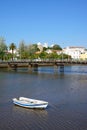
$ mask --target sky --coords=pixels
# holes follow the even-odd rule
[[[5,41],[7,45],[11,44],[12,42],[16,44],[17,47],[22,40],[23,40],[28,44],[34,44],[40,42],[43,44],[44,43],[48,43],[49,47],[52,44],[57,44],[61,46],[61,47],[74,46],[79,46],[86,47],[87,49],[87,0],[0,0],[0,37],[4,37]]]

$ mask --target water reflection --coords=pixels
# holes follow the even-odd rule
[[[48,113],[46,109],[33,109],[25,108],[14,105],[12,111],[12,113],[14,113],[13,117],[14,116],[16,118],[15,116],[18,116],[19,114],[19,116],[24,118],[28,120],[31,120],[31,124],[32,123],[34,122],[32,121],[36,122],[37,125],[37,122],[42,124],[43,120],[44,121],[46,122],[48,119]],[[33,128],[34,128],[33,124],[32,124]],[[23,121],[23,119],[20,120]],[[26,121],[25,119],[24,123]],[[39,124],[38,123],[38,125],[39,125]]]
[[[58,74],[56,73],[61,74],[61,73],[64,74],[62,73],[69,74],[81,74],[79,73],[83,74],[87,74],[87,66],[82,65],[84,66],[81,65],[77,66],[78,65],[74,66],[76,65],[73,66],[72,65],[68,66],[61,66],[56,68],[54,67],[38,67],[37,71],[36,69],[29,68],[31,69],[25,68],[27,67],[23,68],[18,68],[15,70],[16,69],[12,69],[8,70],[8,68],[6,69],[1,69],[0,67],[0,72],[19,72],[17,73],[21,72],[19,73],[25,73],[25,72],[30,74],[33,73],[51,73],[49,74],[53,73],[51,74],[55,73]]]
[[[44,117],[48,115],[48,113],[46,109],[31,109],[22,107],[15,105],[13,105],[13,110],[12,108],[13,112],[18,113],[26,114],[24,113],[29,114],[31,113],[32,115],[32,113],[35,114],[39,115],[44,116]]]

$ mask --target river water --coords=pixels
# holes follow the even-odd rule
[[[26,68],[20,68],[16,70],[12,70],[0,69],[0,130],[87,130],[87,66],[80,65],[82,66],[65,66],[63,71],[62,72],[60,68],[48,67],[40,67],[39,66],[38,71],[29,70]],[[12,98],[16,97],[20,97],[21,96],[48,101],[49,104],[47,108],[43,110],[44,109],[38,110],[40,109],[28,109],[13,105]]]

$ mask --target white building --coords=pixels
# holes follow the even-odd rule
[[[72,59],[80,59],[80,54],[84,53],[85,49],[84,47],[67,47],[63,49],[63,52],[68,55],[70,55]]]
[[[18,52],[17,48],[16,50],[15,48],[13,51],[13,54],[17,54]],[[9,51],[7,52],[12,54],[12,50],[7,50]]]
[[[48,43],[44,43],[43,46],[44,47],[48,48]]]
[[[43,50],[43,45],[39,42],[38,41],[37,45],[41,53]]]
[[[51,52],[53,51],[49,49],[48,48],[45,52],[49,54],[53,53]]]

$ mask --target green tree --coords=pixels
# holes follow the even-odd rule
[[[62,47],[61,49],[60,45],[55,44],[52,48],[54,50],[62,50]]]
[[[12,61],[13,59],[13,55],[15,48],[16,50],[16,45],[13,43],[11,43],[9,47],[10,50],[12,50]]]
[[[32,44],[28,46],[29,54],[31,54],[29,55],[34,54],[38,51],[39,51],[39,49],[37,45],[38,44]]]
[[[39,55],[40,58],[42,59],[46,59],[48,54],[45,52],[41,52]]]
[[[57,59],[58,58],[58,54],[54,52],[54,53],[49,54],[48,57],[48,58],[54,60],[52,59]]]
[[[49,48],[44,47],[43,46],[43,51],[45,51]]]
[[[0,57],[3,61],[5,55],[7,51],[7,45],[5,43],[5,39],[2,37],[0,37]]]
[[[19,45],[19,51],[20,59],[25,59],[26,55],[25,57],[26,54],[25,54],[27,51],[26,47],[27,48],[24,40],[22,40]]]

